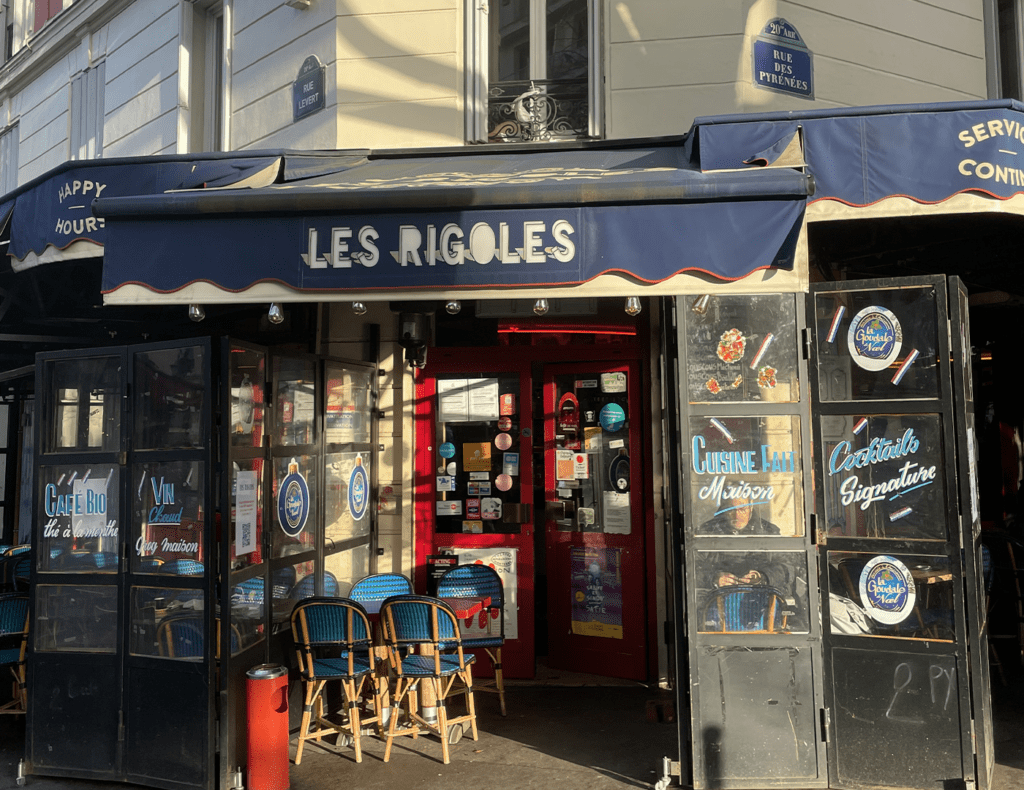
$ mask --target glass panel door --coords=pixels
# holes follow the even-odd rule
[[[974,779],[974,763],[964,610],[964,584],[956,476],[956,443],[945,279],[939,277],[813,285],[810,300],[813,357],[811,386],[815,413],[816,481],[826,680],[830,785],[844,787],[876,785],[922,788]]]

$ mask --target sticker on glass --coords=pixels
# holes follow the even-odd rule
[[[596,523],[595,514],[595,509],[590,507],[581,507],[577,509],[577,524],[580,529],[583,530],[590,528]]]
[[[436,502],[436,516],[462,516],[462,500],[443,500]]]
[[[497,498],[481,498],[481,518],[484,520],[499,520],[502,515],[502,500]]]
[[[355,521],[360,521],[366,514],[370,488],[366,469],[363,465],[363,460],[361,456],[356,456],[355,465],[349,478],[348,493],[348,501],[350,513]]]
[[[610,403],[602,407],[599,416],[599,421],[603,429],[609,432],[615,432],[623,428],[626,419],[623,407],[616,403]]]
[[[296,537],[303,531],[309,512],[309,490],[305,479],[300,472],[297,459],[291,458],[288,467],[288,475],[280,482],[278,497],[278,519],[283,531],[290,537]]]
[[[512,486],[513,480],[511,476],[503,473],[498,475],[495,481],[495,486],[502,491],[508,491]]]
[[[601,391],[605,393],[622,393],[627,391],[627,377],[625,372],[620,371],[618,372],[602,373],[600,378],[601,386]]]
[[[455,490],[455,478],[450,476],[438,476],[436,479],[436,491],[441,492],[449,492]]]
[[[863,309],[853,316],[847,337],[850,355],[855,363],[864,370],[877,371],[887,368],[899,355],[903,338],[901,324],[893,312],[881,306],[873,305]]]
[[[451,476],[455,476],[457,472],[457,465],[455,462],[451,462],[447,465],[446,470],[447,474]]]
[[[512,444],[512,439],[508,433],[501,433],[496,436],[494,441],[495,445],[498,449],[503,451],[509,449]]]
[[[445,442],[439,446],[439,453],[443,458],[448,459],[453,458],[456,453],[456,448],[454,444],[450,442]]]
[[[866,563],[860,575],[859,586],[860,596],[868,615],[877,622],[885,624],[897,624],[904,621],[913,611],[916,601],[916,588],[910,570],[900,560],[888,555],[881,555],[873,558]]]
[[[743,357],[745,350],[745,338],[739,329],[733,328],[723,333],[720,338],[716,352],[718,357],[724,362],[732,364],[739,361]]]
[[[613,491],[624,493],[629,491],[630,485],[630,475],[629,456],[620,454],[614,458],[609,467],[609,483]]]
[[[506,432],[510,430],[512,425],[511,417],[504,416],[499,418],[497,424],[500,431]]]
[[[513,453],[507,452],[503,454],[502,473],[514,477],[519,475],[519,453]]]

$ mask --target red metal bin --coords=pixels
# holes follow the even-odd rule
[[[289,790],[289,726],[288,703],[288,671],[286,667],[272,664],[262,664],[254,667],[247,672],[247,718],[248,790]]]

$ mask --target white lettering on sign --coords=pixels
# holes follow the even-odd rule
[[[496,227],[487,222],[477,222],[467,229],[455,223],[448,223],[439,229],[436,225],[401,225],[398,230],[397,250],[390,250],[391,257],[402,267],[431,267],[440,263],[452,266],[462,266],[469,260],[483,266],[495,261],[505,265],[542,264],[552,259],[559,263],[570,263],[576,256],[576,247],[573,238],[576,230],[568,220],[558,219],[550,225],[551,246],[544,246],[544,235],[549,232],[547,223],[542,221],[526,221],[520,226],[500,221]],[[377,244],[381,234],[371,225],[363,225],[357,230],[351,226],[332,227],[330,233],[330,251],[325,255],[320,248],[320,234],[316,228],[307,228],[306,250],[300,257],[310,269],[354,269],[356,264],[370,269],[380,262],[380,251]]]
[[[1008,158],[1005,164],[971,158],[963,158],[958,165],[958,172],[965,177],[995,184],[1004,184],[1016,187],[1024,187],[1024,168],[1018,166],[1014,160],[1020,155],[1020,150],[1009,150],[1000,146],[1020,148],[1020,144],[1024,144],[1024,126],[1020,121],[1006,118],[994,118],[987,121],[975,124],[960,131],[957,136],[965,149],[969,149],[981,142],[988,141],[998,149],[989,155],[1002,154]]]
[[[844,506],[860,502],[860,509],[865,510],[873,503],[886,499],[892,501],[911,491],[932,484],[936,479],[937,469],[935,465],[925,467],[908,459],[899,469],[897,475],[886,480],[878,481],[873,478],[869,484],[861,484],[859,476],[854,474],[844,479],[840,486],[841,500]],[[829,475],[833,475],[900,459],[918,452],[921,444],[909,427],[900,438],[895,440],[876,437],[865,447],[851,452],[851,443],[846,440],[839,442],[833,450],[829,459]]]

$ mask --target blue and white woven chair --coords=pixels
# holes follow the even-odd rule
[[[449,740],[449,727],[470,723],[473,740],[478,740],[471,667],[476,656],[464,654],[456,615],[450,607],[438,599],[424,596],[401,595],[384,600],[380,612],[383,635],[395,681],[391,702],[394,711],[400,708],[403,700],[407,701],[409,724],[398,728],[396,714],[391,716],[388,725],[384,761],[389,761],[393,739],[397,736],[410,735],[416,737],[426,729],[440,736],[444,764],[450,763]],[[417,709],[416,695],[423,699],[422,683],[429,684],[436,704],[437,720],[433,723],[422,717]],[[465,695],[467,712],[462,716],[449,717],[446,702],[452,695],[456,681],[461,681],[461,686],[455,693]]]
[[[359,603],[345,598],[312,597],[302,600],[292,609],[291,624],[300,672],[305,688],[305,699],[294,764],[300,765],[305,740],[320,740],[328,733],[348,734],[352,739],[356,762],[361,762],[361,725],[379,722],[379,717],[362,718],[359,702],[365,685],[371,690],[374,712],[382,710],[375,680],[371,648],[370,625],[365,611]],[[338,680],[342,688],[347,717],[343,724],[335,725],[324,717],[323,692],[326,683]]]
[[[26,671],[25,658],[28,638],[29,616],[29,599],[27,594],[22,593],[0,594],[0,667],[8,667],[13,677],[12,700],[0,707],[0,714],[24,714],[26,710]]]
[[[301,600],[316,595],[315,584],[315,576],[311,574],[299,580],[292,589],[289,594],[289,598],[296,600]],[[336,577],[331,572],[324,572],[324,597],[337,597],[338,585]]]
[[[413,590],[411,581],[405,575],[390,573],[368,575],[354,583],[348,594],[349,599],[361,602],[374,601],[382,602],[392,596],[412,594]]]
[[[501,716],[506,716],[506,710],[501,653],[504,642],[504,599],[503,584],[499,575],[493,568],[480,564],[468,564],[454,567],[443,574],[438,583],[437,592],[438,598],[489,597],[491,602],[485,611],[490,630],[498,629],[498,633],[482,636],[462,637],[462,649],[471,651],[483,648],[491,660],[495,675],[493,684],[478,683],[477,690],[498,692]]]
[[[712,591],[705,602],[700,632],[780,633],[786,629],[785,600],[779,590],[769,586],[755,585],[733,585],[718,588]]]

